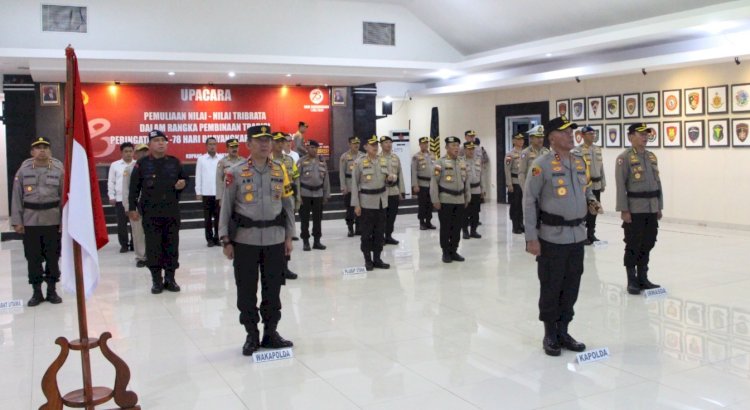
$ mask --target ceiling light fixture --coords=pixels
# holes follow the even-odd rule
[[[228,74],[228,75],[230,78],[234,78],[236,75],[236,73],[232,71],[231,70]]]
[[[385,97],[384,97],[383,101],[386,103],[391,103],[393,100],[391,96],[387,96]]]
[[[176,73],[173,71],[171,71],[167,73],[169,76],[175,76]]]
[[[285,77],[290,77],[293,75],[289,73],[285,75],[287,76]]]
[[[553,54],[551,53],[547,53],[546,52],[545,57],[549,58],[550,56],[551,58]]]

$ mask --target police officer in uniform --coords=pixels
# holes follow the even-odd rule
[[[533,163],[524,188],[524,204],[526,251],[536,257],[540,282],[539,319],[544,322],[545,333],[543,343],[545,353],[552,356],[560,356],[562,348],[578,352],[585,350],[585,345],[576,341],[567,331],[574,314],[573,307],[577,299],[583,267],[585,231],[584,223],[587,212],[600,212],[600,208],[591,191],[587,178],[586,164],[581,156],[570,152],[574,145],[572,131],[578,127],[564,116],[552,119],[544,128],[551,145],[551,151],[538,157]]]
[[[481,204],[485,191],[484,184],[482,158],[476,155],[476,145],[472,142],[464,142],[463,145],[465,155],[464,160],[466,164],[469,178],[470,201],[466,211],[465,223],[463,227],[463,239],[477,238],[481,238],[481,235],[477,233]]]
[[[366,154],[357,160],[353,171],[351,188],[352,196],[351,203],[355,210],[355,215],[359,217],[361,230],[361,250],[364,255],[366,269],[371,272],[374,268],[389,269],[390,265],[382,261],[381,254],[384,244],[384,237],[386,214],[388,202],[386,179],[389,175],[389,171],[386,159],[378,155],[378,137],[374,135],[365,143]]]
[[[381,156],[386,159],[389,174],[386,179],[386,183],[388,196],[388,207],[386,211],[385,244],[396,245],[400,242],[392,236],[394,230],[395,222],[398,212],[399,205],[405,191],[403,179],[403,171],[398,156],[392,152],[392,139],[386,135],[380,138],[381,150]]]
[[[301,159],[308,154],[307,149],[307,144],[304,137],[305,132],[308,128],[308,124],[302,121],[298,122],[298,131],[293,135],[294,147],[295,151],[299,154],[300,158]]]
[[[509,212],[512,223],[512,232],[516,234],[524,233],[523,216],[523,207],[522,202],[523,194],[519,179],[521,152],[524,142],[524,136],[522,132],[513,137],[513,150],[507,154],[505,158],[505,180],[509,198],[510,204]]]
[[[582,133],[583,143],[574,149],[575,152],[584,158],[588,166],[593,193],[597,200],[600,201],[600,196],[606,186],[606,181],[603,169],[602,148],[594,144],[595,133],[593,128],[589,126],[585,126],[581,128]],[[596,214],[588,214],[586,223],[587,227],[587,236],[586,245],[590,245],[599,240],[595,237]]]
[[[627,276],[627,292],[636,296],[641,290],[661,287],[649,281],[648,276],[650,253],[655,244],[658,231],[658,221],[662,218],[663,194],[657,159],[653,152],[646,150],[646,146],[651,130],[644,123],[630,125],[627,133],[633,147],[626,150],[617,157],[615,171],[617,190],[617,199],[616,210],[620,212],[623,223],[625,247],[624,260]]]
[[[123,173],[122,186],[123,209],[126,214],[130,216],[129,197],[130,182],[133,169],[138,160],[148,154],[148,146],[144,144],[140,144],[135,147],[134,159],[125,169]],[[143,230],[142,219],[130,220],[130,224],[132,229],[132,236],[134,249],[136,257],[136,267],[142,268],[147,266],[145,248],[145,235]]]
[[[149,155],[138,160],[132,171],[129,192],[129,218],[138,221],[142,217],[146,243],[147,264],[152,276],[151,294],[160,294],[163,289],[173,292],[179,292],[180,288],[175,279],[175,272],[179,265],[179,232],[180,226],[179,195],[186,185],[188,176],[177,158],[166,154],[168,139],[165,133],[159,130],[154,130],[149,133]]]
[[[282,338],[276,330],[281,316],[280,288],[284,283],[285,256],[292,253],[292,239],[295,229],[292,198],[294,194],[291,182],[284,166],[270,159],[272,134],[269,127],[264,125],[248,128],[248,146],[252,154],[246,162],[233,167],[227,172],[223,201],[226,205],[221,208],[219,230],[225,256],[233,261],[240,323],[245,327],[247,335],[241,354],[249,356],[260,347],[276,349],[294,346],[292,342]],[[259,309],[257,303],[257,292],[259,272],[260,276],[262,301]],[[258,323],[261,316],[264,324],[263,339],[259,338]]]
[[[522,189],[525,185],[525,182],[528,176],[528,172],[534,160],[545,153],[549,152],[549,149],[543,145],[545,135],[544,134],[544,128],[541,124],[528,131],[530,142],[529,146],[522,150],[519,166],[519,182]]]
[[[435,159],[433,155],[429,150],[429,137],[421,137],[419,140],[420,151],[412,157],[411,166],[411,180],[413,193],[417,194],[418,200],[418,217],[420,224],[420,230],[437,229],[431,224],[432,216],[432,206],[430,194],[430,183],[432,179],[433,171],[433,167]]]
[[[285,154],[284,150],[287,141],[288,135],[281,132],[276,132],[273,137],[273,146],[271,154],[271,159],[284,166],[292,185],[293,191],[296,195],[296,184],[299,177],[299,172],[296,164],[291,155]],[[284,275],[285,279],[293,280],[298,278],[298,275],[289,269],[288,264],[290,260],[290,255],[286,255],[284,270]]]
[[[47,284],[46,301],[57,305],[63,301],[56,292],[56,284],[60,276],[59,261],[61,249],[61,235],[60,231],[61,215],[60,204],[64,180],[64,168],[61,162],[51,157],[49,140],[41,136],[31,143],[31,159],[24,161],[15,176],[13,185],[10,220],[11,225],[16,233],[23,235],[24,254],[27,261],[28,278],[33,290],[32,296],[26,304],[31,307],[36,306],[46,300],[41,291],[41,285],[44,280]]]
[[[352,174],[356,161],[362,154],[359,150],[360,148],[360,139],[355,136],[348,138],[350,150],[341,155],[339,163],[339,180],[346,209],[346,216],[345,218],[348,230],[347,237],[352,237],[356,234],[360,234],[358,219],[354,214],[354,209],[351,205],[351,182]]]
[[[462,227],[465,223],[465,210],[471,198],[468,170],[465,161],[458,156],[461,143],[457,137],[452,136],[445,139],[446,147],[446,155],[435,162],[433,176],[430,189],[431,200],[434,207],[438,212],[440,224],[440,244],[442,251],[442,262],[447,263],[454,261],[462,262],[466,259],[459,254],[457,250],[460,240]]]
[[[229,169],[233,166],[246,161],[244,157],[238,155],[239,149],[239,141],[235,138],[226,139],[227,155],[221,158],[217,164],[216,177],[216,198],[220,206],[223,195],[223,191],[225,184],[225,176]]]
[[[298,197],[300,201],[301,237],[303,241],[303,251],[311,251],[309,240],[310,234],[309,229],[310,217],[312,213],[313,227],[312,235],[314,239],[313,249],[323,250],[327,249],[320,241],[322,234],[321,227],[323,210],[323,206],[328,200],[330,196],[330,184],[327,166],[317,155],[317,151],[320,144],[314,140],[310,140],[308,144],[308,154],[300,159],[298,166],[300,175],[298,183]]]

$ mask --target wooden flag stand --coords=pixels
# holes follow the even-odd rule
[[[112,336],[110,332],[105,332],[98,338],[88,338],[88,329],[83,278],[81,248],[80,244],[74,240],[73,245],[79,337],[71,342],[64,337],[58,337],[55,342],[61,349],[60,353],[47,370],[42,379],[42,389],[47,401],[38,410],[62,410],[64,406],[94,410],[96,406],[107,402],[112,399],[117,405],[116,409],[129,410],[140,410],[137,394],[126,389],[130,379],[130,371],[126,363],[108,348],[107,342]],[[83,387],[61,396],[57,382],[57,374],[65,362],[70,350],[81,351]],[[115,368],[114,388],[104,387],[92,387],[91,367],[89,351],[99,347],[103,355]],[[74,76],[71,63],[73,58],[67,57],[66,117],[74,114],[73,82]],[[72,123],[68,117],[66,121],[66,153],[69,165],[72,153],[73,131]],[[66,54],[73,49],[68,46]]]

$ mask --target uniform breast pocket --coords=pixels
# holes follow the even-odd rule
[[[143,181],[143,186],[148,189],[153,189],[156,185],[156,175],[154,174],[148,174],[144,176]]]
[[[257,203],[257,194],[255,185],[252,183],[243,183],[238,191],[238,195],[242,203],[249,204],[253,204]]]
[[[38,188],[38,180],[37,176],[33,175],[28,175],[23,177],[23,184],[24,196],[29,196],[35,194]]]
[[[362,182],[366,183],[369,182],[373,181],[374,177],[374,170],[371,168],[364,168],[362,171]]]

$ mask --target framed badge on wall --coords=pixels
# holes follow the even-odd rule
[[[628,118],[640,118],[640,93],[632,93],[630,94],[624,94],[622,103],[623,107],[623,113],[622,117],[627,119]]]
[[[724,114],[728,113],[728,103],[727,99],[728,89],[728,85],[717,86],[707,87],[707,114]]]
[[[599,120],[603,119],[602,105],[603,99],[602,97],[588,97],[587,102],[587,106],[588,120]]]
[[[704,120],[696,120],[694,121],[685,121],[683,128],[685,135],[684,142],[686,148],[701,148],[705,146],[704,137]]]
[[[575,99],[571,99],[570,113],[569,116],[572,121],[586,121],[586,102],[585,98],[577,98]]]
[[[677,116],[681,116],[681,100],[682,90],[676,89],[678,90],[668,90],[662,91],[662,100],[663,110],[662,114],[664,117]]]
[[[565,99],[563,100],[557,100],[556,103],[556,111],[557,117],[565,116],[569,116],[569,100]]]
[[[605,137],[604,135],[605,143],[606,148],[620,148],[622,145],[622,128],[621,124],[607,124],[605,127]]]
[[[659,100],[660,94],[657,90],[653,92],[646,92],[642,93],[642,102],[641,106],[642,110],[642,117],[647,118],[660,117],[660,105]]]
[[[651,129],[651,131],[649,134],[646,146],[648,147],[657,148],[661,147],[661,126],[659,122],[653,122],[649,123],[646,123],[647,127]]]
[[[715,120],[708,120],[707,124],[708,124],[707,134],[708,144],[709,147],[729,147],[729,141],[728,128],[729,120],[727,119],[719,119]]]
[[[732,99],[732,112],[735,113],[750,112],[750,84],[733,84],[731,93]]]
[[[621,95],[614,95],[612,96],[606,96],[604,104],[605,112],[605,119],[621,119]]]
[[[662,123],[662,139],[664,148],[678,148],[682,147],[682,123],[679,121],[666,121]]]
[[[750,123],[750,118],[740,118],[732,120],[732,147],[750,147],[750,138],[748,138],[748,131]]]
[[[592,125],[588,125],[594,130],[594,138],[593,145],[600,146],[598,147],[603,147],[603,125],[599,124],[590,124]]]
[[[704,102],[704,90],[703,86],[698,88],[690,88],[684,90],[684,102],[685,114],[686,116],[703,115],[705,103]]]

